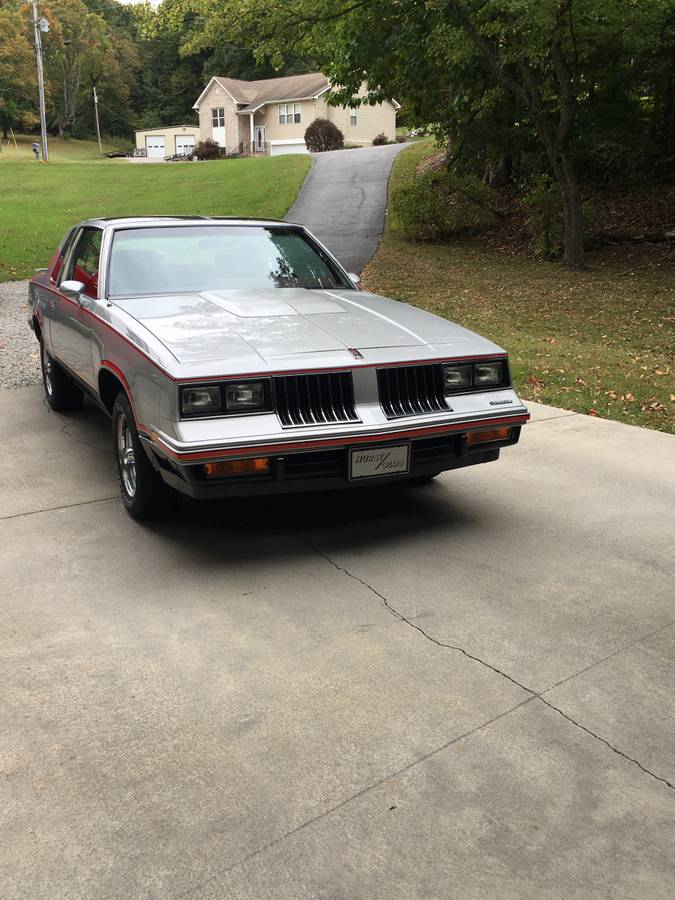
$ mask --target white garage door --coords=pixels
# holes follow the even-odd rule
[[[303,153],[309,153],[303,139],[298,141],[272,141],[270,147],[270,154],[274,156],[286,154]]]
[[[190,155],[193,153],[195,144],[195,135],[180,135],[176,137],[176,155]]]
[[[165,149],[165,136],[146,136],[146,142],[147,158],[164,158],[166,154]]]

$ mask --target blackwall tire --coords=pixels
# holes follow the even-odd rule
[[[46,400],[51,409],[58,412],[67,411],[74,411],[81,408],[84,394],[82,390],[48,352],[43,341],[40,341],[42,374]]]

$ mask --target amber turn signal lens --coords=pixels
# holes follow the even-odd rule
[[[204,464],[204,473],[207,478],[239,476],[258,474],[265,474],[270,472],[270,458],[260,458],[240,459]]]
[[[489,430],[473,432],[467,432],[467,443],[470,445],[497,441],[506,440],[510,437],[510,428],[506,427]]]

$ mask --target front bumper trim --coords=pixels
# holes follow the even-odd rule
[[[511,416],[483,417],[458,421],[431,426],[422,426],[363,434],[351,433],[327,438],[287,441],[282,443],[271,441],[259,441],[254,445],[231,446],[210,449],[178,450],[170,445],[165,436],[161,436],[156,432],[143,428],[144,437],[152,443],[154,448],[176,462],[183,463],[217,461],[224,458],[269,455],[314,449],[318,450],[339,447],[350,447],[368,443],[385,443],[395,441],[505,425],[519,426],[525,424],[530,418],[530,414],[525,411]]]

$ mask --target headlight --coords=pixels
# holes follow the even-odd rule
[[[259,410],[265,408],[265,382],[246,382],[229,384],[225,385],[225,406],[228,411],[246,411]]]
[[[501,385],[503,380],[504,365],[500,362],[493,362],[491,363],[477,363],[474,367],[474,385],[483,387]]]
[[[470,365],[447,365],[443,367],[444,389],[446,394],[456,392],[471,387],[472,383],[473,367]]]
[[[213,385],[211,386],[187,387],[182,388],[181,393],[181,411],[183,415],[191,416],[198,415],[207,415],[210,413],[219,413],[222,409],[222,399],[221,390],[219,385]]]

